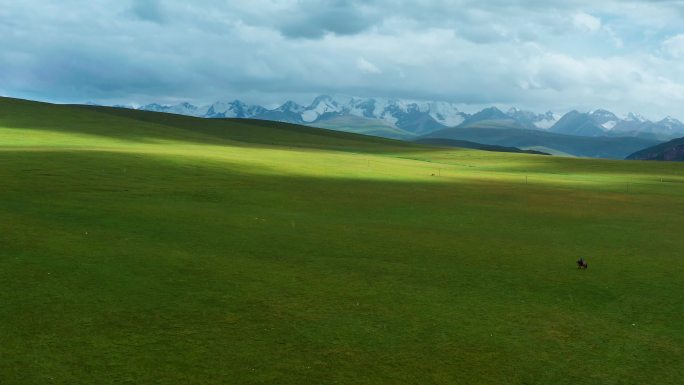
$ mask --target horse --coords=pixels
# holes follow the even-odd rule
[[[588,267],[588,263],[581,258],[580,259],[576,261],[578,267],[576,268],[581,269],[587,269]]]

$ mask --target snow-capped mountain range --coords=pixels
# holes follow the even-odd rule
[[[611,112],[603,109],[599,109],[591,112],[583,113],[572,111],[567,113],[548,130],[557,133],[585,136],[630,136],[666,140],[684,135],[684,124],[678,120],[669,116],[657,122],[651,121],[638,114],[630,113],[623,117],[619,117]]]
[[[138,108],[143,110],[172,113],[209,118],[250,118],[283,121],[292,123],[316,125],[317,123],[345,116],[354,116],[401,129],[411,133],[418,134],[430,132],[440,128],[456,126],[462,123],[469,115],[461,112],[454,103],[442,102],[421,102],[396,99],[364,98],[352,98],[338,99],[323,95],[314,99],[310,105],[304,107],[290,100],[277,108],[270,110],[260,106],[250,106],[238,100],[230,102],[217,102],[213,104],[199,107],[186,103],[174,105],[149,104]]]
[[[310,105],[305,106],[289,101],[274,109],[269,109],[256,105],[248,105],[238,100],[230,102],[218,102],[204,106],[197,106],[187,103],[172,105],[148,104],[137,109],[209,118],[247,118],[271,120],[325,127],[333,127],[344,130],[346,125],[354,124],[353,131],[358,133],[360,125],[385,126],[390,128],[384,136],[402,138],[424,135],[448,127],[479,125],[485,122],[495,122],[502,127],[541,130],[570,135],[593,136],[639,136],[665,140],[684,135],[684,123],[670,117],[657,122],[650,121],[635,113],[620,117],[607,110],[600,109],[585,113],[573,111],[561,116],[550,111],[543,114],[512,108],[504,112],[495,107],[487,108],[474,114],[461,112],[455,103],[436,101],[415,101],[399,99],[369,98],[334,98],[324,94],[315,98]],[[383,136],[383,132],[375,130],[375,134]],[[343,120],[345,124],[334,124]]]

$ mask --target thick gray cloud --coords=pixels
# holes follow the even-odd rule
[[[131,6],[130,10],[130,14],[143,20],[160,23],[164,22],[166,19],[161,4],[156,0],[134,0]]]
[[[346,35],[359,33],[372,27],[379,19],[373,15],[363,12],[363,3],[343,0],[330,1],[314,0],[300,1],[290,9],[283,11],[276,20],[276,26],[284,36],[298,38],[320,38],[329,33],[341,35]]]
[[[197,0],[104,0],[93,2],[70,0],[0,0],[0,94],[64,102],[136,103],[190,101],[198,103],[237,98],[256,103],[273,104],[290,98],[303,102],[320,93],[449,100],[467,105],[513,105],[540,110],[609,108],[622,113],[632,110],[657,118],[668,114],[684,118],[684,8],[679,1],[618,1],[466,0],[371,0],[255,0],[248,2]]]

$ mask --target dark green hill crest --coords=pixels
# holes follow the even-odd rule
[[[445,147],[456,147],[461,148],[476,149],[485,151],[500,152],[523,153],[539,155],[551,155],[542,151],[530,150],[524,150],[514,147],[510,147],[493,145],[489,145],[462,140],[430,138],[424,138],[413,141],[416,143]]]
[[[626,159],[633,160],[647,160],[670,161],[684,161],[684,138],[679,138],[671,141],[647,148],[636,152],[628,156]]]

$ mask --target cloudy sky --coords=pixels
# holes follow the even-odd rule
[[[653,0],[649,1],[443,0],[252,0],[248,1],[192,0],[0,0],[0,95],[60,102],[134,103],[187,101],[198,103],[236,99],[270,105],[290,99],[306,104],[319,93],[450,101],[463,104],[466,111],[486,105],[517,106],[538,111],[607,108],[619,113],[639,112],[653,119],[669,115],[684,119],[684,1]]]

